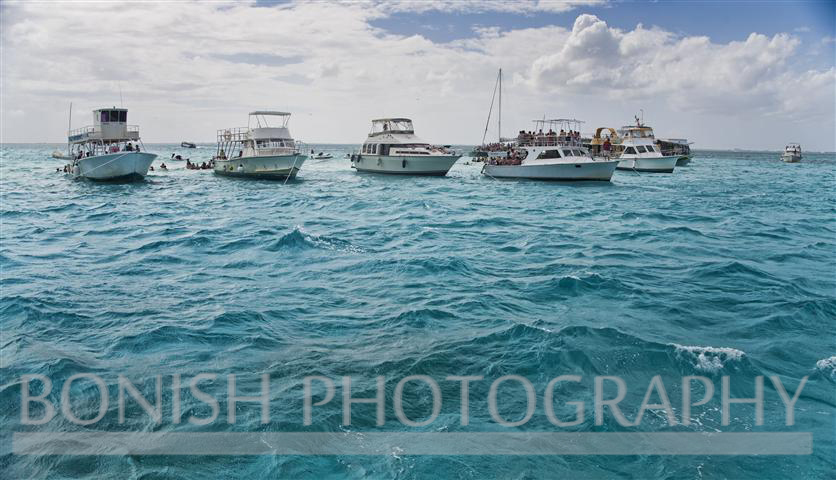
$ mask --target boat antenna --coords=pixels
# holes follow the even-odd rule
[[[493,105],[496,98],[497,88],[498,88],[501,76],[501,68],[500,70],[500,74],[497,78],[495,84],[495,88],[493,92],[492,99],[489,111],[489,114],[486,122],[486,126],[483,135],[482,144],[484,145],[488,130],[492,112]]]
[[[641,115],[641,124],[644,125],[644,118],[643,120],[644,114],[643,109],[640,109]]]
[[[124,108],[123,104],[123,100],[121,87],[121,83],[118,83],[119,90],[120,96],[120,108]]]

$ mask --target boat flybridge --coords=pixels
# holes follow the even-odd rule
[[[279,179],[287,180],[295,177],[307,158],[305,154],[301,153],[300,146],[291,136],[288,126],[290,113],[275,111],[254,111],[249,113],[248,127],[242,127],[217,130],[217,151],[213,158],[214,172],[220,175]],[[279,119],[270,125],[268,118]]]
[[[369,172],[395,174],[444,176],[461,156],[453,152],[449,151],[447,147],[430,145],[414,135],[413,122],[407,118],[383,118],[372,120],[372,128],[360,151],[351,156],[351,167],[360,172]]]
[[[791,143],[786,146],[784,151],[781,157],[784,162],[789,163],[797,163],[802,159],[801,148],[800,144],[796,143]]]
[[[610,181],[618,163],[617,160],[593,155],[582,145],[579,131],[582,121],[575,119],[534,120],[535,126],[534,132],[520,131],[516,141],[504,157],[489,157],[482,170],[483,174],[496,178],[519,178],[560,181]]]
[[[64,171],[76,178],[113,181],[143,179],[157,155],[144,152],[145,148],[140,139],[138,126],[127,124],[127,109],[114,107],[93,110],[94,125],[68,131],[68,151],[71,162],[64,167]]]
[[[679,155],[663,155],[656,143],[652,128],[642,123],[639,118],[635,117],[636,124],[622,127],[618,132],[621,142],[618,169],[623,170],[631,170],[639,172],[662,173],[672,173],[677,163]]]

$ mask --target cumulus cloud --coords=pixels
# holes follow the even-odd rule
[[[559,46],[554,53],[543,55],[533,61],[528,77],[534,88],[578,94],[594,92],[614,99],[663,97],[669,99],[672,106],[692,112],[730,114],[776,114],[815,115],[832,114],[832,104],[816,108],[817,97],[809,92],[823,92],[826,97],[828,83],[831,93],[836,80],[833,70],[797,72],[787,66],[800,44],[800,39],[784,33],[770,37],[752,32],[744,41],[715,44],[707,37],[680,37],[659,29],[647,29],[640,25],[636,29],[627,32],[608,26],[606,22],[592,15],[579,15],[571,31],[556,42]],[[812,102],[797,98],[799,89],[806,92]]]

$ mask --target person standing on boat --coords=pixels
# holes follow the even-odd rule
[[[609,138],[606,138],[603,144],[603,149],[604,155],[607,159],[608,158],[610,157],[611,145]]]

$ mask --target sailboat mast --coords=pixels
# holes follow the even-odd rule
[[[69,139],[70,132],[71,130],[72,110],[72,102],[71,102],[69,110],[68,127],[67,135],[68,141],[68,156],[70,155],[71,149],[71,145]]]
[[[499,72],[499,102],[498,107],[499,105],[498,126],[498,139],[500,143],[502,141],[501,132],[502,105],[502,70],[500,67]]]

